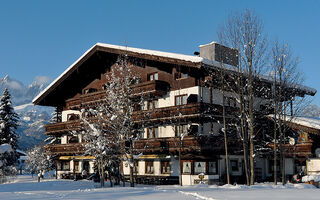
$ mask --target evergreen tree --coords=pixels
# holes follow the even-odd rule
[[[5,90],[0,100],[0,144],[10,144],[15,151],[18,147],[18,140],[17,142],[18,136],[16,130],[18,126],[18,122],[19,118],[17,114],[15,113],[10,100],[11,96],[7,88]]]
[[[17,135],[16,131],[18,124],[18,115],[14,111],[11,103],[9,91],[6,88],[0,100],[0,146],[6,145],[11,150],[0,153],[0,176],[2,179],[8,176],[13,175],[17,173],[16,167],[14,165],[16,162],[18,157],[16,152],[17,146],[18,148]]]

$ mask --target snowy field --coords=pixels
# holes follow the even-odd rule
[[[19,176],[10,183],[0,185],[0,199],[21,199],[25,200],[46,199],[72,199],[76,200],[87,199],[96,200],[94,199],[127,200],[137,199],[140,200],[153,200],[157,199],[166,200],[176,199],[191,200],[197,199],[200,200],[217,200],[228,199],[232,200],[269,199],[309,199],[320,199],[320,189],[314,187],[310,185],[302,184],[288,185],[284,187],[279,185],[275,187],[270,184],[262,184],[249,187],[240,185],[234,186],[227,185],[218,187],[216,186],[189,186],[185,187],[175,186],[138,186],[134,188],[127,187],[101,188],[96,188],[99,186],[89,181],[79,181],[47,179],[39,183],[34,179],[27,175],[25,176]]]

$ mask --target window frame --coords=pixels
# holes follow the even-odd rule
[[[160,163],[161,174],[171,174],[171,162],[168,160],[161,160]],[[169,166],[169,171],[168,169]]]
[[[71,121],[78,120],[80,119],[80,115],[79,114],[71,113],[69,114],[67,114],[67,121]]]
[[[202,173],[207,174],[207,162],[205,161],[195,161],[194,164],[194,174],[196,175]],[[197,164],[199,164],[202,163],[204,164],[204,171],[198,172],[200,171],[196,171]],[[202,167],[203,169],[203,166]]]
[[[159,138],[159,127],[148,127],[147,130],[147,138],[150,139],[155,138]],[[151,132],[152,137],[150,137],[150,130]],[[157,131],[157,136],[156,134]]]
[[[57,164],[57,171],[70,171],[70,161],[60,160],[59,163],[60,161],[60,165]],[[65,166],[66,163],[68,166],[69,167],[65,169],[66,164]]]
[[[185,137],[187,134],[188,136],[188,124],[179,124],[181,125],[176,125],[175,128],[175,137],[179,137],[183,135],[184,131],[186,131]]]
[[[192,174],[193,170],[193,165],[192,161],[183,161],[182,164],[182,174]],[[185,170],[185,163],[187,164],[191,164],[190,165],[188,168],[191,170],[188,172],[185,171]]]
[[[239,172],[240,170],[239,164],[239,160],[237,159],[230,159],[230,163],[231,171],[234,172]],[[236,169],[233,169],[234,166],[232,166],[233,161],[235,164],[236,162]]]
[[[146,160],[145,163],[145,174],[154,174],[154,164],[153,160]]]
[[[189,76],[189,74],[188,73],[180,72],[176,72],[175,75],[175,80],[179,80],[188,78]]]
[[[148,76],[147,79],[148,81],[152,81],[159,80],[159,73],[157,72],[154,72],[150,73],[146,76]]]
[[[218,162],[216,161],[208,161],[208,174],[211,175],[217,175],[218,173]],[[214,163],[215,168],[215,172],[211,172],[210,168],[211,170],[210,164],[213,163]]]
[[[188,95],[186,94],[182,94],[184,95],[176,95],[175,98],[175,106],[180,106],[185,105],[189,102],[187,102]],[[185,104],[183,100],[184,99],[185,96]],[[179,104],[176,103],[179,102]]]

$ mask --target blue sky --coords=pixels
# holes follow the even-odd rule
[[[231,11],[240,11],[246,8],[252,9],[261,17],[265,24],[265,32],[271,40],[276,38],[289,44],[294,52],[300,59],[300,68],[305,74],[306,80],[305,84],[320,91],[320,69],[318,65],[318,58],[320,43],[320,1],[313,0],[299,1],[292,0],[274,1],[242,1],[238,0],[232,1],[194,1],[165,1],[147,1],[140,0],[132,1],[74,1],[70,0],[66,1],[0,1],[0,78],[8,75],[26,84],[30,84],[36,76],[47,76],[54,79],[58,76],[84,52],[98,41],[106,43],[187,54],[191,54],[198,49],[198,45],[218,40],[216,33],[218,27],[226,18]],[[320,95],[316,95],[314,102],[320,106]]]

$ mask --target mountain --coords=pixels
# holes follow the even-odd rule
[[[15,80],[8,76],[3,77],[5,78],[0,79],[0,95],[2,94],[5,88],[8,88],[11,95],[12,104],[13,104],[15,112],[18,114],[20,119],[19,124],[17,131],[19,135],[19,149],[25,150],[33,147],[33,146],[43,142],[46,137],[44,134],[45,130],[44,126],[48,123],[54,110],[54,109],[50,107],[34,106],[32,103],[32,99],[44,89],[48,84],[50,80],[48,77],[44,77],[40,76],[35,78],[35,79],[31,84],[27,86],[23,85],[20,81]]]

